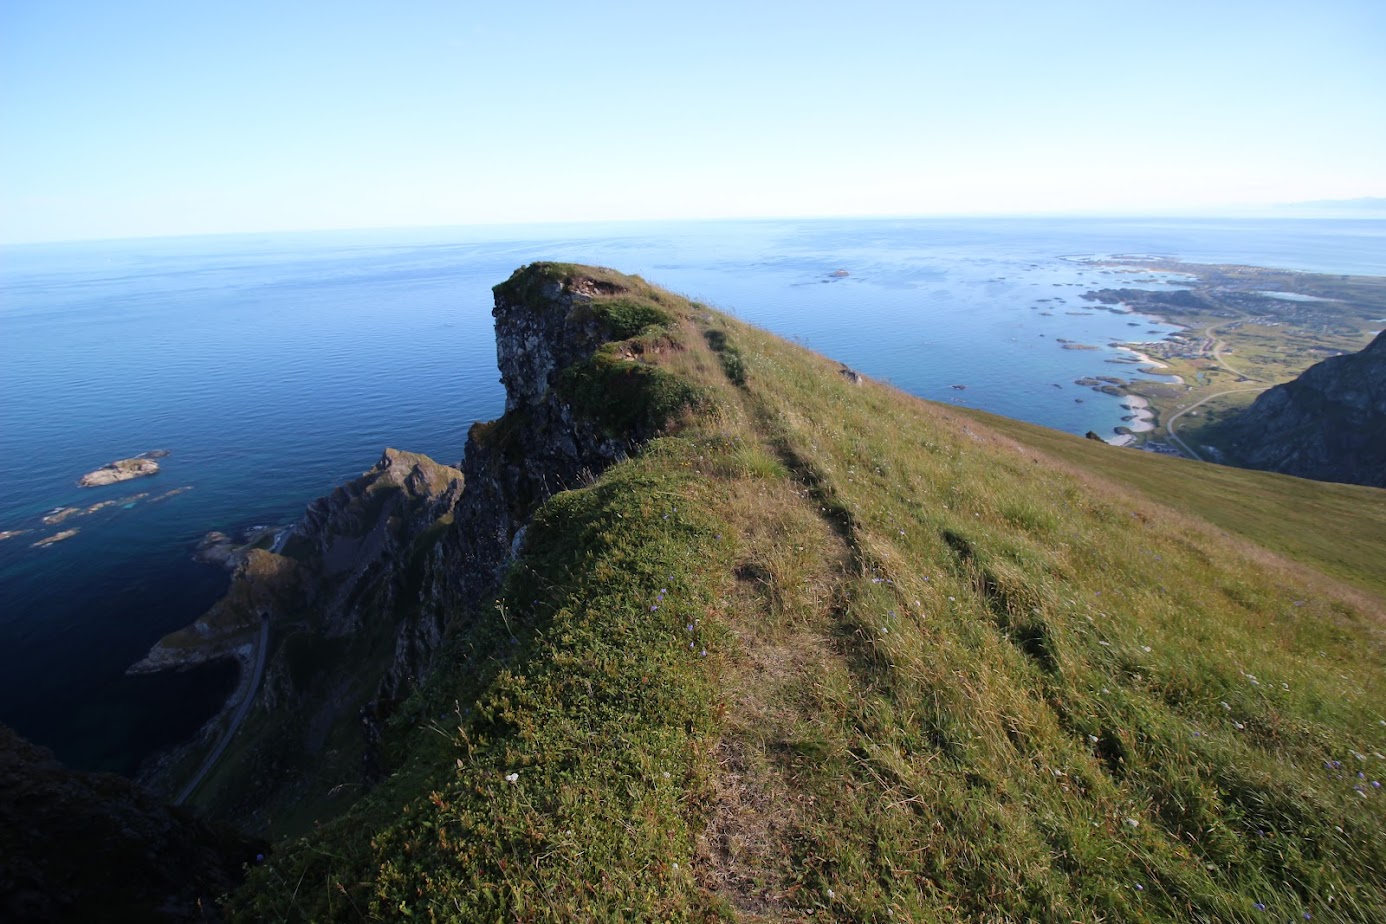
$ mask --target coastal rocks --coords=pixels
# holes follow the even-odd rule
[[[252,830],[263,826],[268,813],[331,787],[325,780],[359,776],[362,755],[335,745],[336,762],[325,759],[327,743],[359,740],[359,716],[379,701],[396,699],[423,674],[442,638],[444,611],[421,600],[422,570],[451,518],[462,491],[462,472],[419,455],[386,448],[375,467],[311,504],[293,528],[252,527],[236,536],[214,531],[199,542],[198,559],[234,570],[227,594],[192,625],[163,637],[127,674],[180,670],[213,660],[235,659],[241,667],[237,690],[184,755],[166,755],[150,764],[141,781],[153,789],[172,795],[187,781],[178,775],[197,748],[209,748],[220,739],[229,715],[251,703],[236,737],[270,735],[278,744],[260,754],[223,757],[240,782],[227,791],[204,784],[198,802]],[[253,806],[262,814],[244,815]]]
[[[194,560],[233,571],[244,557],[238,555],[238,544],[228,535],[219,531],[213,531],[206,534],[196,547],[193,556]]]
[[[143,500],[149,503],[156,503],[192,490],[190,485],[172,489],[151,498],[147,491],[118,498],[100,501],[85,507],[77,506],[63,506],[52,509],[38,520],[44,526],[56,526],[77,518],[87,517],[105,510],[118,507],[128,508]],[[31,545],[35,548],[44,548],[78,534],[78,528],[68,528]],[[0,531],[0,541],[35,532],[31,527],[11,530]]]
[[[125,670],[130,676],[169,670],[181,670],[224,658],[232,658],[241,662],[243,675],[254,653],[246,644],[254,639],[264,614],[276,615],[295,612],[307,599],[304,576],[298,562],[254,548],[237,567],[227,594],[191,625],[163,637],[145,657]]]
[[[199,541],[192,556],[195,561],[233,571],[246,559],[252,548],[260,548],[276,552],[278,542],[289,529],[264,526],[252,526],[242,531],[237,539],[221,531],[210,531]]]
[[[80,487],[97,487],[153,475],[158,473],[160,469],[157,459],[169,456],[169,450],[154,450],[129,458],[116,460],[98,469],[84,475],[77,481]]]
[[[66,540],[76,535],[81,531],[77,528],[70,528],[54,534],[31,544],[31,548],[45,548]]]

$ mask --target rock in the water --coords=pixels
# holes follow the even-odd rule
[[[71,528],[57,533],[31,544],[33,548],[42,548],[50,546],[76,535],[80,530],[76,528]]]
[[[157,459],[165,457],[170,453],[166,450],[154,450],[130,458],[117,460],[84,475],[78,481],[79,486],[86,487],[102,486],[157,474],[160,469]]]
[[[83,508],[73,507],[61,507],[54,510],[42,518],[43,525],[56,525],[73,516],[84,514]]]

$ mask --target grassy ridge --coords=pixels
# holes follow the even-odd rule
[[[839,375],[837,364],[666,294],[669,348],[636,356],[701,396],[697,412],[591,486],[547,501],[490,619],[450,640],[444,662],[395,726],[396,774],[339,822],[278,851],[232,902],[242,919],[613,920],[800,920],[810,914],[859,921],[1260,919],[1379,920],[1386,917],[1386,768],[1386,658],[1372,601],[1311,575],[1099,474],[1081,452],[1058,463],[973,418]],[[1302,516],[1301,559],[1382,513],[1382,501],[1364,494],[1358,516],[1328,523]],[[1246,484],[1292,511],[1301,482],[1241,471]],[[1197,505],[1202,467],[1161,471]],[[606,271],[595,277],[618,291],[622,278]]]

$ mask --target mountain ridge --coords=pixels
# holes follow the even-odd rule
[[[1248,467],[1321,480],[1386,487],[1386,332],[1381,332],[1361,351],[1321,360],[1294,379],[1263,392],[1248,408],[1217,426],[1212,436],[1234,460]]]

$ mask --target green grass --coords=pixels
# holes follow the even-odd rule
[[[1306,564],[1386,600],[1386,568],[1380,567],[1386,544],[1386,491],[1368,487],[1321,482],[1192,461],[1102,445],[1053,430],[973,410],[957,410],[958,414],[975,420],[1069,466],[1137,490],[1147,499],[1163,503],[1302,563]]]
[[[660,371],[628,382],[696,392],[641,455],[544,504],[493,611],[456,617],[439,666],[391,727],[394,774],[338,821],[278,849],[231,901],[242,920],[611,920],[1091,921],[1380,920],[1386,916],[1386,799],[1371,783],[1386,776],[1386,688],[1377,579],[1384,494],[1159,459],[916,400],[874,383],[850,385],[826,359],[664,294],[675,346],[619,360]]]

